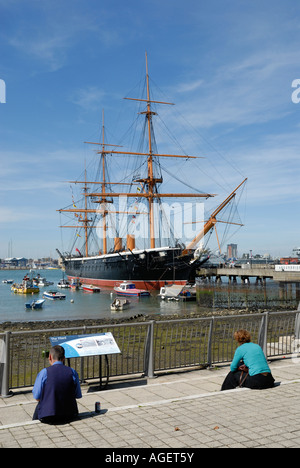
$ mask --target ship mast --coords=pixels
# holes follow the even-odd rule
[[[102,200],[104,212],[103,213],[103,254],[107,254],[107,232],[106,217],[108,212],[106,208],[106,205],[107,201],[104,196],[105,192],[106,175],[105,174],[105,154],[104,156],[105,145],[104,140],[105,142],[104,129],[104,109],[102,112]]]
[[[102,154],[106,153],[118,155],[138,155],[147,157],[147,178],[136,179],[135,181],[144,184],[145,188],[144,192],[139,194],[139,197],[148,199],[149,210],[148,214],[149,218],[150,244],[150,248],[155,248],[155,232],[154,209],[154,201],[164,197],[171,198],[173,197],[180,198],[184,197],[189,198],[197,198],[202,197],[207,198],[215,196],[215,195],[204,193],[190,193],[176,194],[172,193],[164,194],[158,193],[157,188],[157,184],[162,183],[162,178],[157,178],[154,176],[153,165],[153,157],[159,157],[191,159],[197,159],[200,157],[184,155],[160,154],[153,153],[152,134],[152,116],[157,114],[152,111],[151,104],[153,103],[169,105],[175,105],[172,103],[150,100],[150,91],[147,52],[146,54],[146,77],[147,99],[125,98],[124,99],[135,101],[146,102],[147,104],[147,110],[139,114],[145,114],[147,120],[148,134],[148,153],[136,152],[114,151],[102,151]],[[115,197],[123,196],[132,197],[136,197],[136,194],[130,193],[111,193],[110,196]],[[99,196],[99,193],[91,193],[87,196]],[[103,193],[102,196],[106,196],[107,194]]]
[[[84,142],[88,144],[102,145],[102,151],[100,152],[102,160],[102,182],[87,182],[86,177],[86,169],[85,172],[85,181],[68,181],[71,183],[84,183],[84,194],[85,200],[83,209],[77,208],[73,202],[73,209],[60,209],[59,212],[73,212],[78,219],[78,221],[83,223],[85,234],[85,255],[88,256],[88,232],[90,228],[98,228],[98,225],[88,225],[92,220],[88,218],[88,213],[102,214],[103,246],[103,254],[107,254],[107,226],[106,217],[109,212],[106,205],[113,202],[106,198],[109,194],[106,193],[106,186],[108,183],[106,182],[105,159],[107,152],[105,150],[106,146],[110,146],[119,147],[119,145],[110,145],[105,143],[104,109],[102,112],[102,143],[88,142]],[[89,195],[87,184],[101,184],[102,188],[101,193],[97,194],[100,198],[94,203],[99,203],[103,207],[100,209],[88,209],[87,203]],[[76,228],[79,226],[62,226],[61,227]],[[84,219],[81,214],[79,215],[76,213],[84,213]]]
[[[93,226],[88,224],[94,220],[88,218],[88,214],[96,211],[87,208],[87,197],[88,189],[86,177],[86,168],[85,171],[85,180],[79,182],[84,184],[83,190],[85,195],[85,207],[82,209],[78,209],[73,199],[73,209],[61,209],[57,212],[73,212],[78,219],[78,223],[82,223],[82,226],[84,230],[85,236],[85,245],[84,243],[85,251],[85,255],[88,256],[88,233],[90,228],[94,228],[98,226]],[[68,225],[64,225],[59,228],[67,228],[78,229],[79,225],[75,226]],[[78,183],[74,181],[70,181],[70,182]],[[84,218],[82,215],[84,212]],[[76,213],[80,213],[79,215]]]
[[[152,101],[150,98],[150,87],[149,82],[148,61],[147,52],[145,53],[146,63],[146,78],[147,100],[147,111],[141,113],[146,115],[148,130],[148,160],[147,158],[148,175],[147,179],[139,179],[138,181],[146,184],[147,188],[147,195],[149,207],[150,244],[150,248],[155,248],[155,238],[154,205],[154,199],[162,197],[171,197],[174,195],[177,197],[195,197],[203,196],[207,198],[213,195],[208,194],[157,194],[156,185],[162,182],[162,179],[158,179],[154,177],[153,166],[153,157],[179,157],[188,159],[189,158],[194,158],[196,157],[188,156],[153,154],[152,143],[152,116],[157,114],[151,110],[151,103],[156,103],[170,105],[175,105],[171,103],[156,101]],[[143,101],[142,99],[138,99],[126,98],[129,99]]]
[[[149,146],[148,169],[148,189],[149,199],[148,197],[149,205],[149,214],[150,236],[150,247],[155,249],[154,219],[153,198],[153,193],[155,182],[153,176],[153,166],[152,143],[151,133],[152,119],[153,114],[151,110],[149,81],[148,66],[147,52],[146,54],[146,70],[147,92],[147,112],[146,116],[148,124],[148,136]]]
[[[158,193],[157,185],[162,183],[162,178],[155,177],[153,166],[154,162],[154,158],[181,158],[186,160],[202,158],[197,156],[166,154],[158,154],[153,152],[153,136],[152,117],[157,114],[152,109],[151,104],[175,105],[172,103],[151,100],[149,78],[147,52],[146,55],[146,81],[147,99],[127,98],[123,98],[129,100],[143,102],[147,104],[146,110],[139,113],[145,115],[147,123],[148,133],[148,152],[130,152],[108,149],[109,146],[118,147],[120,145],[110,145],[105,143],[104,124],[104,111],[102,118],[102,142],[99,143],[89,142],[84,143],[94,144],[102,146],[101,150],[97,154],[101,154],[102,164],[102,180],[98,182],[87,182],[85,176],[85,181],[69,181],[75,183],[84,183],[85,208],[80,209],[76,207],[67,209],[60,209],[59,212],[64,212],[85,213],[84,220],[82,215],[75,215],[83,224],[85,231],[85,252],[88,257],[88,229],[99,227],[89,224],[92,220],[87,218],[88,213],[102,214],[103,248],[103,254],[107,254],[107,216],[109,213],[107,206],[108,203],[114,203],[110,199],[121,197],[123,196],[136,198],[138,194],[122,192],[117,193],[106,189],[112,185],[133,185],[136,183],[143,186],[143,190],[139,192],[138,197],[147,199],[149,207],[148,213],[150,240],[150,247],[155,249],[155,234],[154,203],[162,198],[207,198],[214,197],[214,194],[202,193]],[[147,157],[147,177],[137,179],[130,183],[117,182],[106,182],[105,159],[107,154],[116,155],[134,155]],[[92,209],[87,207],[87,197],[98,198],[93,202],[101,205],[101,209]],[[97,192],[88,193],[87,184],[88,183],[101,185],[101,191]],[[137,212],[131,213],[127,211],[122,213],[133,214],[146,214]],[[63,227],[71,227],[75,228],[79,226],[60,226]],[[120,211],[114,213],[121,213]]]
[[[85,255],[88,256],[88,228],[89,222],[92,220],[88,219],[87,206],[87,197],[85,197],[85,216],[83,222],[85,233]],[[86,194],[88,190],[86,180],[86,167],[85,169],[85,179],[84,190],[85,194]]]
[[[108,251],[107,246],[107,215],[109,214],[109,210],[107,208],[107,203],[114,203],[106,198],[112,194],[106,192],[106,185],[112,185],[106,182],[105,157],[108,152],[106,150],[106,146],[120,147],[117,145],[113,145],[105,143],[105,133],[104,114],[104,110],[102,110],[102,143],[84,142],[90,144],[97,144],[102,146],[102,151],[97,154],[101,154],[102,166],[102,180],[100,183],[102,187],[101,193],[97,194],[101,198],[94,202],[100,204],[102,210],[95,210],[96,214],[97,213],[101,212],[102,216],[102,221],[103,243],[103,254],[107,254]],[[92,195],[85,192],[85,199],[87,202],[87,197]]]

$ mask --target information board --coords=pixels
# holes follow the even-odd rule
[[[59,345],[63,347],[65,351],[65,357],[68,358],[101,355],[117,354],[121,352],[111,332],[106,333],[83,335],[68,335],[64,336],[50,337],[50,341],[52,346]]]

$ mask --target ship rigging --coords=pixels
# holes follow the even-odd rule
[[[157,114],[153,110],[153,104],[164,105],[175,105],[171,103],[151,99],[150,90],[147,54],[146,55],[146,99],[130,98],[124,99],[145,103],[145,109],[140,113],[145,119],[145,126],[147,137],[147,151],[126,151],[119,145],[107,144],[105,137],[104,112],[102,118],[102,134],[100,143],[84,142],[99,147],[101,178],[95,181],[88,181],[86,172],[83,180],[68,182],[83,185],[83,206],[79,207],[73,198],[71,206],[57,210],[61,213],[68,213],[76,218],[77,224],[60,226],[76,229],[76,236],[80,238],[79,232],[84,232],[84,253],[76,248],[77,254],[61,255],[69,279],[78,278],[84,283],[113,287],[116,281],[125,280],[135,281],[139,286],[149,289],[158,289],[167,281],[183,284],[187,281],[194,279],[197,267],[208,258],[198,258],[194,255],[199,243],[209,231],[216,228],[217,216],[235,197],[236,193],[246,180],[241,183],[212,214],[207,222],[203,222],[203,228],[186,246],[173,236],[173,247],[168,244],[162,245],[161,237],[165,238],[167,220],[163,213],[163,201],[169,199],[187,199],[192,200],[212,198],[216,195],[197,190],[192,193],[164,193],[159,190],[163,182],[160,163],[161,159],[176,158],[191,161],[202,158],[194,155],[162,154],[157,152],[153,126],[153,117]],[[116,181],[111,181],[107,167],[107,158],[115,158],[120,164],[126,156],[139,158],[146,163],[146,171],[144,175],[139,174]],[[95,254],[89,251],[89,242],[93,229],[102,241],[101,249]],[[138,231],[133,225],[137,219],[144,242],[143,246],[136,248],[136,235]],[[124,236],[127,241],[127,247],[123,246]],[[146,237],[149,241],[149,245],[145,245]],[[173,232],[169,226],[169,234]]]

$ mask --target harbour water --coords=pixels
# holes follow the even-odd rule
[[[294,293],[291,288],[283,298],[280,294],[279,286],[271,281],[264,287],[251,284],[247,286],[239,284],[231,285],[225,283],[221,285],[211,284],[199,286],[198,302],[175,302],[163,301],[158,297],[159,291],[151,292],[151,297],[135,298],[130,298],[131,304],[130,308],[124,311],[116,312],[111,311],[110,306],[116,295],[110,290],[101,289],[100,294],[86,292],[82,290],[76,291],[69,289],[57,289],[57,283],[63,278],[62,270],[35,270],[31,273],[35,276],[39,274],[55,284],[47,287],[40,287],[40,294],[28,295],[15,294],[11,290],[11,285],[1,281],[10,279],[19,284],[27,272],[23,270],[0,270],[0,323],[7,322],[27,322],[50,321],[77,320],[90,319],[94,320],[103,319],[109,320],[134,318],[143,315],[154,319],[158,316],[167,316],[186,317],[196,315],[213,315],[219,309],[226,311],[233,309],[238,313],[249,310],[256,311],[298,308]],[[67,295],[65,300],[54,301],[46,299],[41,310],[25,309],[25,303],[30,302],[34,299],[41,299],[44,291],[53,289],[62,292]]]
[[[175,314],[184,315],[197,311],[197,303],[167,302],[161,301],[157,294],[160,292],[151,292],[151,297],[135,298],[130,298],[131,303],[131,307],[125,311],[117,312],[111,311],[110,306],[116,296],[109,290],[101,289],[101,293],[89,293],[82,290],[76,291],[69,289],[61,289],[57,288],[57,284],[62,278],[62,270],[33,270],[33,276],[40,274],[41,277],[45,277],[47,281],[55,283],[53,285],[45,287],[40,287],[40,294],[26,295],[16,294],[11,291],[11,284],[2,283],[3,280],[10,279],[17,283],[21,283],[23,278],[27,272],[24,270],[0,270],[0,323],[7,322],[20,322],[43,321],[96,319],[119,319],[133,317],[140,315],[154,316],[161,315],[171,315]],[[53,289],[62,292],[67,295],[65,300],[45,300],[42,310],[33,310],[25,308],[25,303],[30,302],[34,299],[41,299],[44,291]]]

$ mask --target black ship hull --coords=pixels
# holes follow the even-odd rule
[[[184,254],[181,248],[166,248],[152,249],[141,251],[129,251],[109,254],[91,257],[77,257],[63,258],[64,267],[69,280],[78,279],[81,283],[92,284],[109,288],[113,288],[117,282],[124,281],[130,281],[135,283],[137,287],[148,289],[157,289],[169,282],[177,284],[184,284],[188,281],[195,281],[196,269],[207,260],[194,260],[193,253]]]

